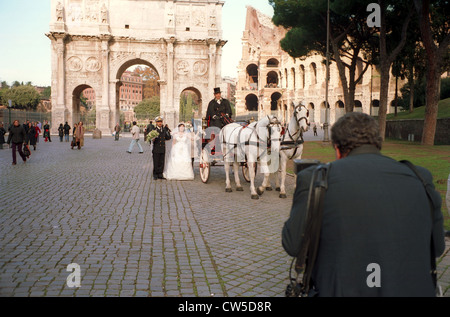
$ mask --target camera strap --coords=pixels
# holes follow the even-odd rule
[[[295,270],[299,276],[302,272],[303,273],[300,296],[305,297],[309,294],[312,284],[311,279],[318,251],[323,217],[323,207],[325,195],[328,185],[328,173],[331,166],[329,162],[328,164],[319,164],[314,170],[311,180],[307,208],[307,213],[305,228],[299,255],[296,260]]]
[[[430,206],[431,211],[432,227],[434,224],[434,212],[435,206],[433,198],[431,191],[432,189],[429,183],[425,180],[412,163],[406,160],[402,160],[400,163],[404,164],[412,170],[422,183],[427,195]],[[438,286],[437,281],[436,257],[433,235],[431,232],[430,248],[431,252],[430,253],[431,275],[434,285],[436,292],[441,292]]]

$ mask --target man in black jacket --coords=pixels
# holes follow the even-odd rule
[[[165,143],[166,141],[171,139],[171,135],[167,127],[163,127],[163,121],[162,117],[158,117],[154,120],[156,121],[156,126],[155,130],[160,134],[153,142],[153,148],[152,152],[153,156],[153,177],[155,180],[160,179],[164,179],[163,175],[165,163],[165,152],[166,154]]]
[[[71,127],[66,120],[64,127],[64,130],[65,142],[69,142],[69,138]]]
[[[221,93],[220,88],[214,88],[214,99],[210,101],[207,111],[206,118],[208,121],[208,127],[216,127],[221,129],[227,124],[231,122],[232,114],[232,110],[230,104],[228,100],[221,97]]]
[[[435,296],[435,287],[430,273],[431,267],[431,237],[433,236],[435,257],[441,256],[445,247],[440,194],[433,189],[432,198],[435,207],[432,211],[423,184],[409,167],[380,153],[382,142],[377,123],[372,117],[361,113],[349,113],[336,122],[332,129],[332,142],[336,152],[337,161],[331,163],[328,174],[328,185],[323,204],[323,215],[318,252],[312,275],[313,287],[310,295],[328,296]],[[282,244],[287,253],[294,257],[298,255],[302,241],[302,224],[304,224],[310,183],[314,167],[310,167],[297,174],[297,185],[290,216],[284,226],[282,233]],[[431,174],[427,169],[416,166],[417,169],[424,179],[433,184]]]
[[[10,130],[9,129],[9,134],[7,142],[7,144],[11,145],[12,143],[12,153],[13,161],[12,165],[16,165],[17,161],[16,160],[16,151],[18,150],[19,154],[21,157],[24,163],[26,162],[26,157],[22,150],[23,145],[28,143],[27,135],[23,125],[20,125],[18,120],[15,120]]]
[[[53,142],[51,140],[50,130],[50,126],[48,122],[49,121],[45,121],[45,125],[43,127],[44,135],[43,133],[44,138],[48,139],[49,142]]]

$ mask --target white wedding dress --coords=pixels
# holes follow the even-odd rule
[[[194,180],[194,174],[192,165],[191,154],[191,139],[187,133],[179,132],[174,133],[172,140],[173,144],[167,159],[165,166],[165,170],[163,176],[168,180]]]

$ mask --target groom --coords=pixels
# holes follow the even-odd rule
[[[170,140],[171,136],[168,128],[163,127],[163,118],[159,116],[155,119],[156,123],[156,131],[160,134],[153,142],[153,167],[154,165],[153,176],[154,180],[160,179],[164,179],[163,175],[165,160],[165,144],[166,140]]]

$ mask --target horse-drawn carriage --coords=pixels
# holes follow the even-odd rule
[[[223,155],[221,147],[218,147],[216,141],[216,134],[212,133],[208,135],[206,131],[208,130],[207,120],[203,118],[202,123],[202,131],[203,131],[201,139],[201,151],[199,161],[199,174],[201,179],[203,183],[208,183],[210,176],[211,167],[218,166],[223,166]],[[251,182],[250,181],[248,170],[248,166],[245,162],[241,162],[242,172],[244,178],[247,182]],[[238,122],[234,122],[246,128],[250,122],[242,121]]]
[[[271,189],[269,176],[277,173],[276,184],[277,188],[280,192],[280,198],[286,198],[285,183],[287,160],[300,158],[303,150],[303,142],[302,133],[309,129],[309,113],[305,105],[294,105],[294,113],[288,124],[283,130],[281,124],[275,116],[269,115],[249,124],[245,122],[235,122],[227,124],[221,129],[207,126],[207,121],[203,120],[201,133],[202,137],[199,164],[200,177],[203,183],[208,183],[212,166],[224,166],[226,174],[226,192],[232,192],[229,173],[231,164],[233,167],[237,191],[243,191],[239,177],[239,168],[241,168],[244,179],[250,183],[251,199],[258,199],[266,189]],[[257,165],[264,176],[263,184],[256,189],[254,183],[257,170]]]

